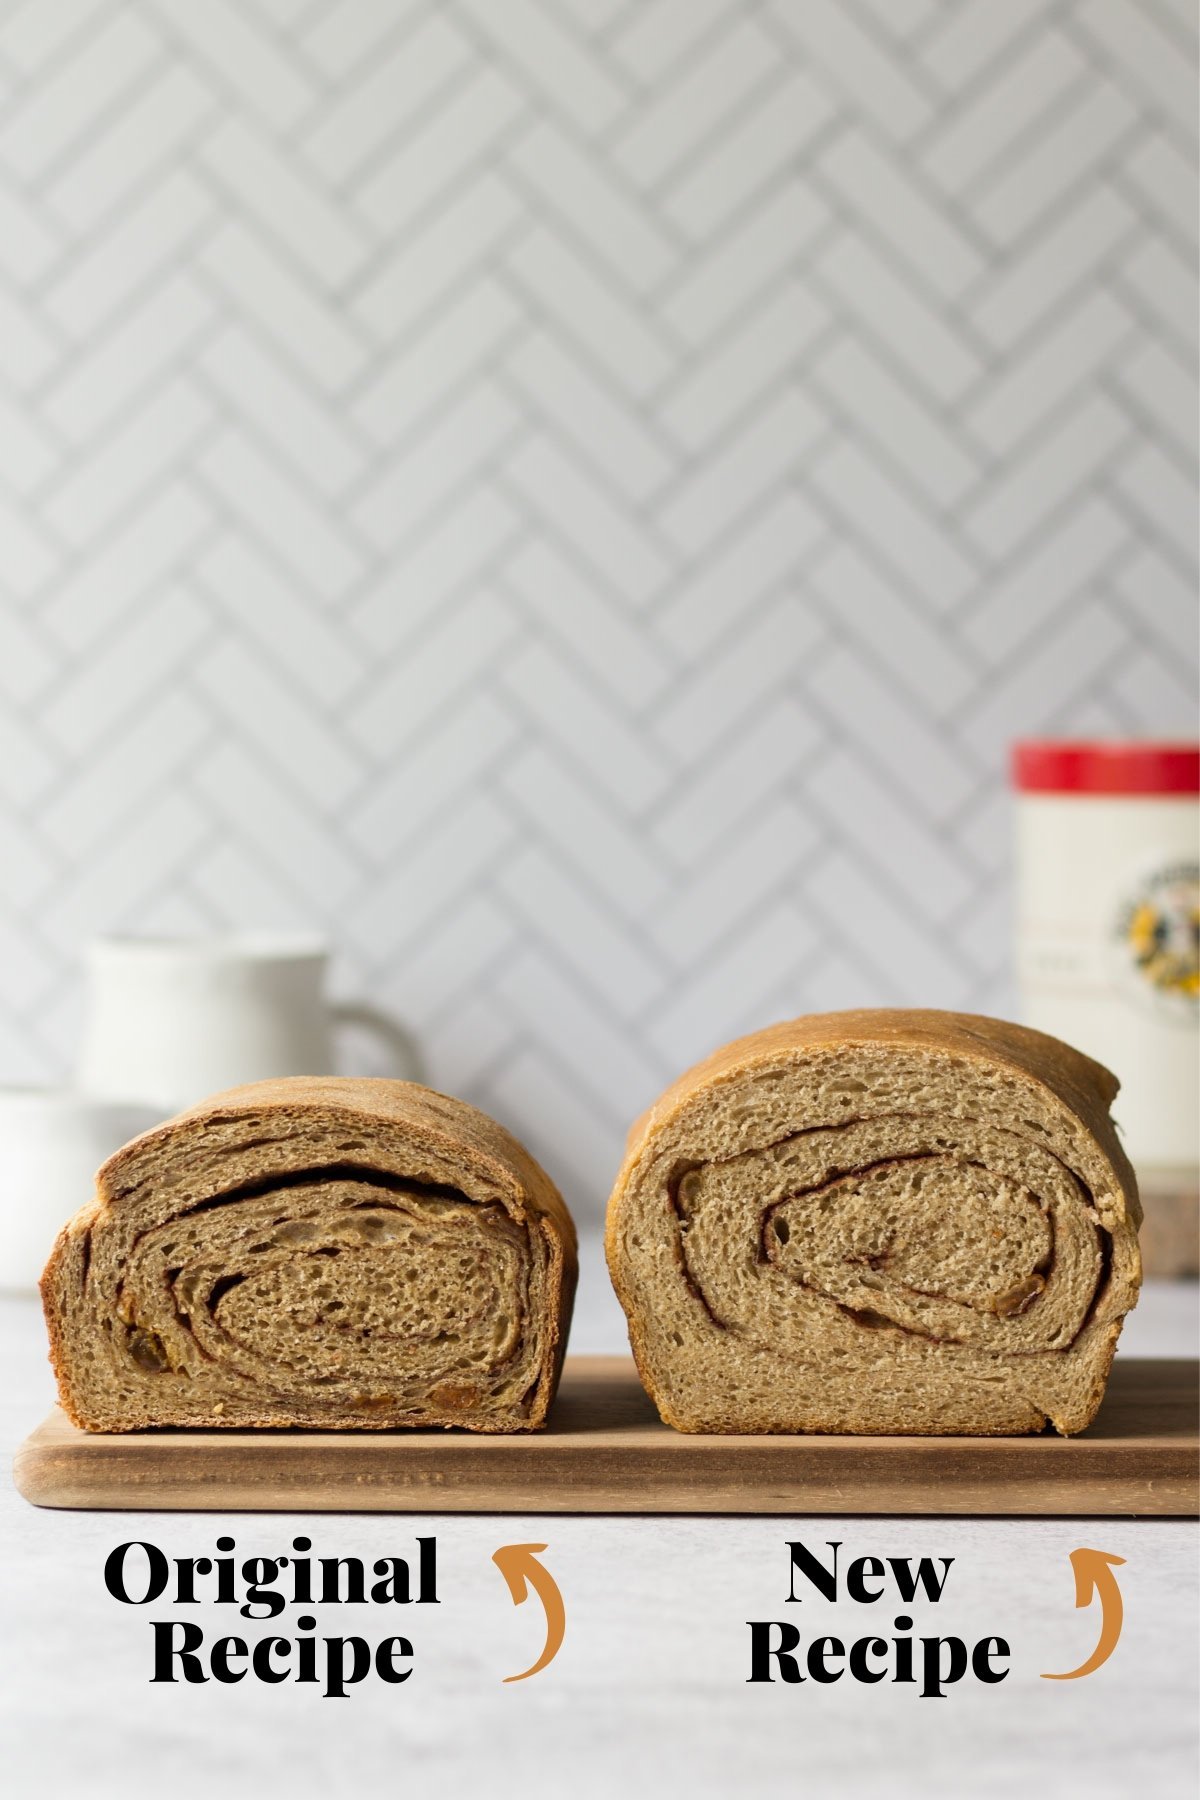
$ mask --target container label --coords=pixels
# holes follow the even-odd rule
[[[1174,1017],[1193,1023],[1200,1008],[1200,865],[1193,861],[1144,865],[1124,886],[1113,920],[1110,940],[1111,968],[1123,992],[1150,1007],[1160,1017]]]

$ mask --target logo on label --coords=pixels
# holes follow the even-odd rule
[[[1200,866],[1193,862],[1154,867],[1130,888],[1116,914],[1113,940],[1118,969],[1127,990],[1136,992],[1160,1010],[1191,1015],[1200,1000]]]

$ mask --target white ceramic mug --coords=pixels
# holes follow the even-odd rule
[[[339,1022],[366,1029],[384,1043],[389,1074],[413,1079],[418,1071],[411,1041],[395,1022],[366,1004],[329,1004],[324,991],[328,952],[322,940],[293,934],[255,933],[195,939],[103,938],[89,946],[87,1008],[79,1072],[79,1089],[102,1099],[148,1102],[170,1115],[224,1088],[271,1077],[330,1074],[335,1070],[333,1032]]]
[[[158,1122],[159,1114],[152,1108],[102,1102],[67,1090],[0,1088],[0,1290],[29,1292],[36,1284],[60,1227],[93,1193],[95,1169],[130,1138]]]

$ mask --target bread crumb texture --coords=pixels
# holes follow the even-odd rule
[[[92,1431],[119,1432],[158,1426],[364,1428],[460,1426],[490,1432],[524,1431],[543,1424],[560,1372],[576,1276],[576,1236],[565,1204],[545,1173],[507,1131],[465,1103],[408,1082],[296,1078],[234,1089],[136,1139],[100,1169],[95,1198],[63,1229],[43,1276],[42,1293],[62,1405],[75,1422]]]
[[[635,1126],[608,1208],[607,1253],[642,1377],[665,1421],[685,1431],[1000,1435],[1085,1429],[1100,1404],[1123,1318],[1136,1301],[1140,1279],[1137,1187],[1108,1112],[1118,1084],[1107,1070],[1051,1037],[993,1019],[932,1011],[883,1010],[817,1015],[769,1028],[724,1048],[679,1079]]]

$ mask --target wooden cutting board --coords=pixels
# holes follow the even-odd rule
[[[21,1446],[14,1463],[17,1487],[34,1504],[51,1507],[144,1510],[556,1513],[1141,1515],[1192,1516],[1198,1512],[1197,1361],[1117,1360],[1102,1409],[1090,1431],[1076,1438],[724,1437],[680,1434],[661,1424],[627,1357],[570,1357],[549,1426],[543,1433],[489,1437],[454,1431],[393,1433],[163,1431],[101,1436],[78,1430],[56,1409]]]

